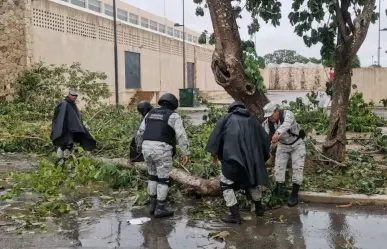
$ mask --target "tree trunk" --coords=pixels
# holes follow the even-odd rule
[[[329,128],[326,140],[323,146],[323,154],[328,157],[336,161],[341,162],[345,160],[346,142],[346,120],[349,102],[349,97],[351,89],[351,60],[352,58],[345,48],[344,50],[337,52],[334,77],[333,82],[334,91],[333,92],[332,106],[330,116]]]
[[[353,21],[346,19],[342,16],[342,11],[336,1],[336,12],[338,23],[338,35],[335,53],[335,72],[333,82],[333,87],[332,106],[330,116],[329,128],[327,137],[323,146],[323,154],[328,157],[336,161],[341,162],[345,160],[346,142],[346,122],[349,103],[349,99],[351,88],[351,80],[352,60],[360,48],[366,37],[372,17],[375,4],[375,0],[368,0],[365,4],[361,13],[356,18],[353,25],[349,25]]]
[[[212,60],[212,68],[216,82],[228,92],[233,99],[242,101],[250,111],[262,121],[263,119],[263,113],[262,109],[265,104],[269,102],[264,93],[256,88],[254,84],[249,83],[244,73],[243,62],[243,52],[237,22],[232,10],[231,0],[207,0],[213,26],[215,39],[215,49]]]
[[[195,194],[201,196],[208,196],[217,197],[221,196],[220,183],[220,178],[203,179],[189,174],[181,169],[173,168],[171,175],[171,178],[175,181],[179,183],[190,193]],[[116,158],[117,159],[98,158],[101,162],[119,166],[119,167],[140,169],[139,170],[147,172],[148,171],[147,166],[143,163],[128,163],[128,159],[124,159]]]

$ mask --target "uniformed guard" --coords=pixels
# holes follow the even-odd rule
[[[141,147],[137,145],[136,140],[136,136],[131,140],[130,147],[130,152],[129,157],[131,162],[144,162],[144,158],[142,153],[141,151]],[[137,110],[142,117],[142,120],[146,117],[149,112],[149,111],[153,109],[153,107],[149,102],[145,101],[141,101],[137,106]],[[140,124],[143,126],[141,127],[140,125],[140,129],[145,130],[145,122]]]
[[[291,111],[287,110],[279,110],[274,103],[271,102],[264,106],[264,118],[266,118],[263,125],[267,133],[271,136],[272,147],[277,147],[275,159],[275,173],[276,187],[275,192],[277,196],[283,196],[283,192],[286,172],[286,167],[289,159],[291,156],[293,173],[292,178],[293,185],[291,195],[288,201],[288,206],[292,207],[298,205],[298,193],[303,180],[303,174],[306,152],[306,148],[304,139],[305,137],[305,132],[300,127]]]
[[[143,118],[145,118],[149,111],[152,110],[153,107],[152,106],[149,102],[145,101],[141,101],[137,106],[137,111],[141,114]]]
[[[189,158],[189,143],[183,123],[182,119],[175,111],[178,107],[178,100],[173,94],[167,93],[160,97],[158,103],[161,108],[155,108],[151,110],[143,121],[137,134],[137,144],[142,147],[142,151],[146,163],[148,167],[148,192],[151,200],[150,209],[150,213],[157,218],[167,217],[173,215],[173,211],[169,211],[165,206],[169,188],[171,171],[174,163],[172,159],[177,141],[183,153],[183,165],[187,165]]]

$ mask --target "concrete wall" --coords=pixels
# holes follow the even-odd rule
[[[63,2],[59,4],[52,1],[33,1],[33,53],[35,62],[42,61],[51,64],[70,64],[74,62],[80,62],[85,69],[104,72],[108,75],[107,81],[113,94],[109,102],[114,103],[114,83],[113,24],[112,19],[88,10],[82,10],[74,5]],[[183,87],[183,44],[180,40],[161,34],[154,33],[140,27],[133,26],[128,23],[121,22],[117,27],[118,39],[119,89],[120,102],[126,104],[134,94],[135,90],[179,93],[178,89]],[[195,63],[196,80],[194,85],[204,91],[213,91],[223,89],[216,84],[210,67],[212,55],[212,51],[195,44],[186,42],[186,61]],[[125,51],[141,53],[141,89],[125,89],[125,78],[124,55]]]
[[[325,85],[329,77],[329,68],[324,69],[316,68],[269,68],[260,71],[264,79],[265,85],[269,90],[280,90],[284,91],[293,90],[309,90],[325,91],[326,86]],[[359,91],[363,92],[365,100],[368,101],[373,100],[377,104],[382,99],[387,97],[387,68],[359,68],[353,70],[352,83],[357,85]]]
[[[31,0],[0,0],[0,97],[4,96],[8,99],[10,96],[10,85],[16,78],[19,72],[24,69],[24,67],[30,63],[32,58],[32,44],[31,21]]]

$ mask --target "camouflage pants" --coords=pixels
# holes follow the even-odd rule
[[[165,201],[167,197],[169,188],[169,178],[172,171],[173,166],[172,155],[172,146],[165,143],[152,141],[144,141],[142,145],[142,152],[146,163],[148,168],[148,194],[151,196],[157,196],[158,201]]]
[[[275,161],[275,178],[276,182],[284,183],[285,181],[286,167],[290,157],[292,161],[292,169],[293,173],[292,178],[292,182],[301,185],[303,180],[303,172],[305,161],[306,153],[306,149],[304,140],[299,139],[295,144],[291,145],[286,145],[279,143],[277,149]]]
[[[236,196],[234,191],[231,187],[234,183],[233,181],[226,178],[221,171],[221,185],[223,196],[225,200],[227,208],[233,206],[237,204],[237,201]],[[262,197],[262,193],[258,186],[257,187],[249,189],[249,193],[251,197],[254,202],[260,201]],[[230,186],[229,188],[223,186]]]
[[[70,150],[66,148],[66,149],[63,150],[59,147],[57,151],[57,158],[60,159],[66,159],[70,156],[71,152]]]

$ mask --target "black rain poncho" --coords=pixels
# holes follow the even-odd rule
[[[56,107],[54,115],[52,122],[52,126],[51,139],[54,145],[58,147],[62,147],[67,145],[69,141],[70,137],[74,143],[79,143],[82,148],[87,151],[93,151],[96,147],[96,141],[83,124],[81,119],[81,115],[79,111],[74,102],[66,98]]]
[[[269,159],[270,143],[269,138],[267,134],[256,118],[247,110],[241,102],[237,101],[230,105],[230,106],[227,114],[220,118],[210,136],[206,147],[206,151],[218,156],[222,164],[222,173],[228,179],[234,181],[238,187],[246,189],[254,187],[258,185],[263,185],[269,187],[270,184],[265,162]]]

